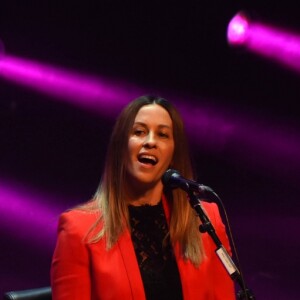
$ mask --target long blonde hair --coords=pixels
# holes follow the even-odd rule
[[[182,176],[193,179],[193,175],[186,137],[183,124],[181,117],[173,105],[163,98],[151,96],[142,96],[132,101],[123,109],[116,122],[109,142],[103,175],[99,186],[93,200],[94,207],[102,213],[94,227],[95,229],[100,222],[104,225],[92,237],[91,242],[95,242],[105,236],[108,250],[117,242],[120,235],[126,228],[130,228],[129,223],[129,217],[127,204],[124,200],[124,187],[126,183],[126,167],[124,159],[127,152],[129,132],[131,131],[136,115],[142,106],[150,104],[158,104],[168,111],[173,123],[174,151],[172,163],[172,168],[178,170]],[[185,259],[189,260],[196,266],[200,264],[204,256],[204,252],[202,242],[198,228],[199,221],[189,203],[186,194],[180,190],[165,191],[165,195],[171,212],[169,232],[172,245],[179,243],[182,255]]]

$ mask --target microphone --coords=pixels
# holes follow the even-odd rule
[[[205,194],[207,192],[214,193],[214,191],[209,187],[191,180],[185,179],[187,178],[182,177],[178,171],[173,169],[168,169],[164,174],[162,177],[162,181],[163,185],[172,189],[176,188],[180,188],[186,192],[188,193],[191,192],[196,192]]]

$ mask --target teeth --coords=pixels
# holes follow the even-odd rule
[[[143,155],[139,155],[138,160],[139,158],[139,161],[146,163],[152,163],[150,164],[155,165],[157,162],[157,158],[151,155],[141,154]]]
[[[140,157],[141,159],[145,159],[154,160],[152,161],[156,162],[156,158],[154,156],[148,155],[141,155]]]

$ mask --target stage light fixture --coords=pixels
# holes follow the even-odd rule
[[[240,12],[234,16],[229,23],[227,29],[227,39],[230,45],[237,46],[242,45],[246,42],[248,33],[249,22],[248,18],[245,13],[241,12]]]
[[[250,19],[245,13],[239,12],[229,21],[227,32],[227,39],[230,46],[242,46],[245,50],[263,57],[280,65],[286,68],[300,73],[300,34],[284,28],[280,28],[277,26],[271,25],[261,21]]]

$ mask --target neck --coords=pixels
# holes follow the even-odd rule
[[[159,183],[152,187],[144,187],[140,186],[139,188],[134,187],[136,188],[129,187],[126,192],[126,200],[128,204],[136,206],[139,206],[147,204],[150,205],[155,205],[160,201],[162,196],[163,186],[161,182],[159,182]]]

